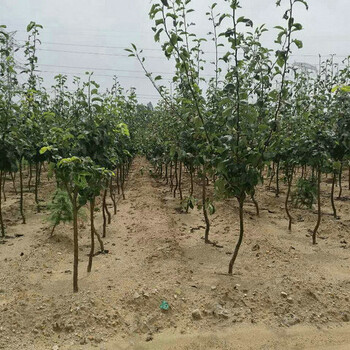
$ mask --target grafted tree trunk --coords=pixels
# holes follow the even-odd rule
[[[279,181],[279,173],[280,167],[280,163],[278,160],[276,168],[276,197],[279,197],[280,192]]]
[[[334,192],[336,180],[337,176],[335,171],[333,174],[333,175],[331,191],[331,201],[333,212],[334,219],[335,218],[337,218],[337,213],[334,200]]]
[[[107,216],[108,220],[107,221],[108,224],[111,224],[111,213],[109,211],[107,204],[107,193],[108,185],[108,181],[107,179],[106,186],[104,193],[104,206]]]
[[[110,197],[112,201],[113,205],[113,212],[115,216],[117,213],[117,206],[116,197],[113,185],[113,180],[111,177],[110,182]]]
[[[321,168],[318,169],[317,184],[317,195],[318,209],[317,214],[318,212],[317,222],[315,227],[313,231],[312,240],[314,245],[317,244],[317,239],[316,241],[317,236],[317,232],[319,228],[321,221],[321,193],[320,195],[321,189]]]
[[[168,163],[166,163],[165,170],[165,175],[164,179],[166,182],[167,185],[168,183]]]
[[[26,220],[24,212],[24,203],[23,186],[23,172],[22,165],[23,157],[20,157],[19,164],[19,168],[20,186],[20,212],[22,219],[22,224],[26,224]]]
[[[92,263],[94,254],[95,244],[94,237],[95,237],[94,218],[94,212],[95,202],[95,198],[90,200],[90,241],[91,239],[90,246],[89,261],[88,263],[87,272],[91,272],[92,267]]]
[[[233,273],[233,267],[237,257],[243,240],[244,234],[244,207],[243,209],[245,197],[243,196],[239,198],[238,197],[239,209],[240,229],[239,238],[236,245],[233,255],[230,261],[229,266],[228,273],[231,274]]]
[[[271,171],[269,185],[268,184],[268,188],[269,192],[271,190],[271,186],[273,179],[275,175],[275,163],[273,162]]]
[[[120,178],[121,182],[121,188],[122,196],[123,200],[125,200],[124,185],[125,176],[123,175],[125,175],[124,172],[124,167],[125,166],[121,165],[121,172],[120,170],[121,180]]]
[[[343,166],[342,163],[340,168],[338,181],[339,185],[339,190],[338,199],[340,199],[342,195],[342,178]]]
[[[73,292],[78,292],[78,272],[79,252],[78,231],[78,211],[77,200],[78,194],[77,190],[75,190],[72,197],[73,215],[73,233],[74,251],[73,272]]]
[[[287,166],[286,174],[288,187],[285,201],[285,210],[288,217],[289,222],[288,226],[288,230],[291,231],[292,227],[292,221],[293,219],[290,213],[288,205],[291,189],[293,178],[294,171],[294,167],[293,167],[290,169],[289,170]]]
[[[2,183],[2,192],[4,201],[5,203],[7,199],[6,196],[5,186],[6,184],[6,172],[4,172],[2,178],[3,178]],[[0,197],[1,195],[1,189],[0,191]]]
[[[15,180],[15,174],[12,172],[10,172],[13,185],[13,189],[14,189],[16,195],[18,194],[16,185]]]
[[[32,173],[32,165],[33,164],[29,163],[29,172],[28,187],[29,191],[31,191],[31,186],[32,176],[33,178]]]
[[[255,193],[252,193],[251,195],[251,199],[256,209],[256,214],[259,218],[260,214],[259,205],[257,201],[256,202]]]
[[[210,223],[208,215],[206,201],[207,203],[206,186],[206,173],[204,168],[203,167],[202,182],[202,208],[206,226],[205,231],[205,243],[209,244],[210,243],[211,243],[209,239]]]
[[[3,172],[1,169],[0,174],[0,223],[1,235],[4,239],[5,235],[5,228],[3,220],[2,211],[2,200],[1,196],[2,184],[2,180]]]
[[[178,162],[176,158],[175,163],[175,168],[174,172],[175,178],[175,187],[173,192],[173,196],[175,199],[176,195],[176,192],[178,188]]]
[[[194,189],[193,172],[193,167],[191,163],[189,168],[190,176],[190,191],[189,198],[192,200]],[[188,213],[189,209],[189,200],[186,207],[186,213]]]
[[[37,209],[37,212],[40,212],[40,208],[38,195],[39,179],[40,164],[37,162],[36,161],[35,168],[35,201]]]
[[[105,238],[106,236],[106,230],[107,220],[105,208],[106,204],[106,190],[104,190],[102,200],[102,206],[103,222],[103,230],[102,237]]]
[[[172,193],[173,190],[173,163],[171,160],[170,165],[170,189]]]
[[[119,176],[120,178],[119,169],[117,169],[116,172],[116,176],[117,192],[118,196],[120,193],[120,181]]]
[[[178,188],[179,190],[180,200],[183,200],[182,187],[182,162],[180,162],[179,167],[179,183]]]
[[[103,240],[101,238],[100,234],[97,232],[95,226],[94,228],[94,232],[99,242],[100,246],[101,253],[102,252],[104,252],[104,247]]]

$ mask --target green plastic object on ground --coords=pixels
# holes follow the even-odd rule
[[[160,309],[167,311],[169,309],[169,305],[167,301],[162,301],[161,306],[160,304]]]

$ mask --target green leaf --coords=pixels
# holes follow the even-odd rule
[[[303,45],[302,41],[295,39],[293,41],[296,45],[298,48],[299,49],[300,49],[304,46]]]
[[[53,147],[51,146],[45,146],[47,147],[42,147],[39,152],[41,155],[47,152],[48,151],[52,150]]]
[[[28,24],[27,28],[27,32],[29,32],[35,27],[36,23],[32,21]]]

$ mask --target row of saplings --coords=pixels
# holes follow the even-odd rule
[[[124,188],[132,160],[130,157],[126,162],[119,164],[113,172],[90,164],[90,176],[87,171],[84,176],[84,181],[79,183],[74,180],[74,171],[77,167],[69,167],[70,176],[66,177],[67,172],[63,170],[64,166],[56,164],[56,171],[52,173],[50,164],[43,162],[36,168],[38,172],[35,176],[38,180],[38,186],[42,184],[42,177],[46,174],[49,181],[54,173],[57,187],[50,202],[45,205],[43,200],[38,200],[42,203],[36,207],[37,212],[45,208],[49,210],[48,220],[51,224],[50,233],[52,237],[57,226],[62,223],[73,223],[74,241],[74,259],[73,290],[78,292],[78,220],[86,217],[83,208],[88,201],[89,205],[89,215],[91,239],[91,243],[87,271],[91,273],[93,257],[99,254],[104,254],[109,252],[105,250],[102,238],[106,237],[107,225],[111,223],[112,215],[107,204],[108,196],[111,201],[113,209],[113,214],[116,215],[117,209],[118,198],[125,198]],[[34,192],[32,181],[33,177],[33,170],[31,164],[24,163],[21,175],[21,182],[17,178],[20,176],[15,172],[1,173],[1,180],[0,197],[5,203],[8,199],[7,192],[11,191],[9,186],[11,186],[12,191],[16,196],[20,196],[18,188],[20,185],[23,192]],[[97,231],[95,225],[95,213],[99,211],[98,204],[100,205],[103,219],[102,230],[101,236]],[[5,230],[5,221],[1,212],[0,214],[3,230],[1,243],[5,243],[10,236],[6,235]],[[22,223],[26,225],[26,219],[24,207],[25,202],[24,197],[20,202],[20,209],[22,217]],[[69,163],[76,162],[79,168],[83,161],[77,157],[73,157],[74,159]],[[95,253],[95,236],[100,244],[100,250]],[[87,168],[86,163],[83,168]],[[17,233],[17,237],[22,236]],[[64,174],[63,178],[62,169]]]
[[[269,165],[264,167],[261,172],[262,181],[266,183],[266,187],[268,191],[274,191],[277,198],[281,193],[281,179],[287,188],[285,199],[285,211],[288,218],[288,230],[292,230],[292,224],[294,220],[290,209],[290,205],[296,208],[312,209],[313,205],[317,203],[317,219],[316,224],[313,230],[312,238],[313,244],[318,243],[316,239],[321,220],[322,213],[321,198],[322,188],[321,190],[322,174],[326,183],[331,183],[331,188],[329,196],[334,218],[339,219],[335,202],[335,196],[336,187],[338,187],[337,199],[341,201],[344,187],[343,180],[347,180],[347,186],[350,191],[350,166],[348,165],[348,174],[342,169],[346,168],[347,162],[330,172],[325,172],[317,171],[315,167],[302,166],[289,168],[283,167],[283,163],[273,162]],[[204,239],[205,243],[212,244],[218,246],[217,242],[213,242],[209,240],[210,222],[208,214],[213,214],[216,210],[211,198],[208,195],[207,186],[212,182],[214,185],[216,180],[216,174],[210,179],[207,175],[203,173],[203,167],[180,161],[176,156],[171,160],[164,162],[160,159],[152,160],[157,176],[169,186],[174,198],[179,195],[182,205],[183,210],[187,213],[189,209],[196,207],[202,210],[205,224],[205,232]],[[183,195],[183,190],[184,174],[186,174],[189,184],[189,188],[186,196]],[[195,183],[201,188],[201,200],[194,198],[194,186]],[[257,216],[260,215],[259,205],[253,194],[250,198],[256,209]]]

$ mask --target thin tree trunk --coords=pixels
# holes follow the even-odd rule
[[[173,170],[172,172],[173,164],[171,160],[170,165],[170,189],[172,193],[173,190]]]
[[[117,213],[117,205],[115,192],[113,186],[113,180],[111,177],[110,182],[110,197],[112,201],[113,205],[113,212],[115,216]]]
[[[288,203],[290,195],[292,182],[293,178],[293,170],[294,172],[293,166],[290,170],[290,174],[289,171],[288,167],[286,171],[286,172],[288,187],[285,202],[285,210],[289,220],[288,229],[290,232],[292,228],[292,221],[293,219],[291,215],[289,210]]]
[[[166,163],[165,174],[165,178],[164,179],[166,180],[166,184],[168,184],[168,163]]]
[[[206,203],[207,201],[206,188],[206,174],[205,169],[203,169],[202,180],[202,208],[206,226],[205,231],[205,243],[209,244],[210,243],[211,243],[209,239],[210,223],[207,211],[207,207]]]
[[[123,200],[125,200],[124,185],[125,176],[123,175],[125,175],[124,172],[124,167],[122,164],[120,173],[121,177],[121,188],[122,196]]]
[[[5,186],[6,184],[6,172],[4,172],[3,177],[2,188],[2,192],[4,200],[5,203],[7,199],[6,196]],[[0,192],[0,197],[1,195],[1,190]]]
[[[191,198],[193,196],[194,188],[193,173],[193,167],[191,164],[190,169],[190,194]]]
[[[182,188],[181,184],[182,180],[182,162],[180,162],[179,175],[179,182],[178,186],[180,197],[181,202],[183,199]]]
[[[23,157],[20,157],[19,164],[19,168],[20,186],[20,212],[22,219],[22,224],[26,224],[26,220],[24,212],[24,204],[23,187],[23,178],[22,161]]]
[[[79,258],[78,227],[78,212],[77,201],[78,193],[75,189],[75,191],[73,194],[73,199],[72,203],[73,207],[73,233],[74,251],[73,272],[73,292],[78,292],[78,266]]]
[[[244,203],[244,197],[241,198],[238,198],[239,206],[240,229],[239,238],[237,243],[232,257],[230,261],[229,266],[228,273],[232,275],[233,271],[233,267],[239,252],[240,247],[242,243],[244,234],[244,213],[243,209]]]
[[[94,228],[94,232],[99,242],[100,246],[101,253],[102,252],[104,252],[104,247],[103,240],[101,238],[100,234],[97,232],[95,226]]]
[[[117,191],[118,195],[120,194],[120,190],[119,177],[120,176],[119,173],[119,169],[117,169],[116,174]]]
[[[260,212],[258,203],[255,198],[255,194],[254,192],[251,196],[251,198],[253,202],[253,203],[255,206],[256,210],[256,214],[259,218],[260,214]]]
[[[50,237],[52,237],[56,228],[58,224],[56,223],[55,223],[52,228],[51,232],[50,233]]]
[[[88,273],[91,272],[95,246],[95,242],[94,238],[95,238],[94,218],[94,212],[95,202],[95,198],[94,198],[90,200],[90,241],[91,239],[90,247],[89,260],[87,270]]]
[[[189,172],[190,170],[190,191],[189,198],[186,208],[186,213],[188,213],[189,209],[189,200],[192,200],[194,190],[193,173],[193,168],[191,163],[190,167]]]
[[[108,224],[111,224],[111,214],[108,208],[107,203],[107,196],[108,180],[106,184],[105,195],[105,199],[104,201],[105,209],[107,216],[108,220],[107,221]]]
[[[268,187],[269,192],[271,190],[271,186],[273,179],[275,175],[275,163],[273,162],[272,168],[271,170],[270,179]]]
[[[336,172],[334,172],[333,175],[331,191],[331,201],[333,212],[334,219],[335,218],[337,218],[337,214],[334,200],[334,192],[336,180],[337,174],[336,176]]]
[[[105,238],[106,236],[106,229],[107,219],[105,209],[106,193],[105,189],[103,193],[102,204],[103,221],[103,230],[102,237]]]
[[[175,178],[175,187],[173,192],[173,196],[175,199],[176,195],[176,192],[178,188],[178,162],[176,158],[175,163],[175,168],[174,172]]]
[[[341,199],[342,193],[342,174],[343,166],[342,163],[340,168],[339,175],[339,190],[338,199]]]
[[[2,184],[2,180],[3,172],[1,169],[0,174],[0,221],[1,235],[4,239],[5,235],[5,228],[3,220],[2,211],[2,200],[1,196]]]
[[[321,170],[319,167],[318,171],[317,188],[317,192],[318,210],[318,216],[316,225],[313,231],[312,240],[314,245],[317,243],[316,240],[318,228],[319,228],[321,220],[321,196],[320,192],[321,176]]]
[[[29,173],[28,186],[29,192],[31,189],[32,173],[32,165],[33,164],[29,163]]]
[[[16,195],[18,194],[15,181],[15,174],[12,172],[10,172],[13,185],[14,191],[15,191],[15,195]]]
[[[40,166],[38,162],[36,162],[35,167],[35,201],[37,208],[37,212],[40,212],[40,208],[38,196],[39,177],[39,172]]]
[[[276,197],[279,197],[280,192],[279,181],[279,173],[280,167],[280,163],[278,160],[276,170]]]

